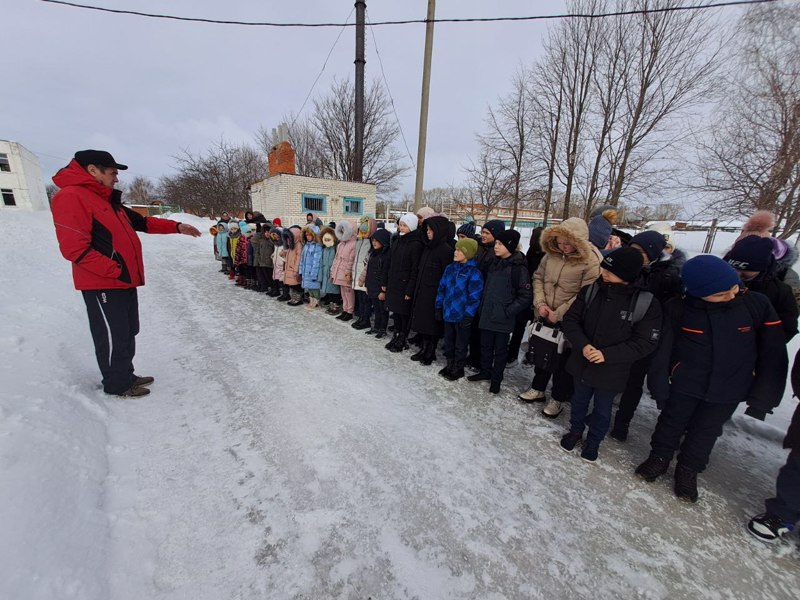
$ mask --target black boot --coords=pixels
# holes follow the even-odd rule
[[[424,348],[424,354],[420,362],[422,364],[427,366],[432,364],[436,359],[436,348],[438,340],[434,339],[426,340]]]
[[[369,318],[364,320],[359,320],[352,324],[350,326],[357,330],[362,330],[371,327]]]
[[[675,470],[674,485],[674,491],[676,496],[680,499],[689,501],[694,503],[698,500],[697,479],[697,472],[690,468],[678,462]]]
[[[454,360],[448,358],[446,366],[438,371],[438,375],[445,377],[453,370],[454,366]]]
[[[422,347],[424,343],[424,337],[422,334],[416,333],[415,335],[408,338],[408,343]]]
[[[636,468],[635,473],[641,477],[646,481],[650,482],[654,481],[668,470],[670,461],[664,458],[651,454],[646,461],[642,463]]]
[[[407,342],[405,333],[400,333],[397,340],[396,344],[389,350],[393,352],[397,353],[401,352],[405,350],[409,347]]]
[[[376,339],[380,339],[385,338],[387,334],[385,329],[381,329],[376,331],[375,337]]]
[[[621,442],[623,442],[627,440],[629,429],[629,424],[621,421],[617,418],[614,423],[614,425],[609,435],[613,438]]]
[[[444,377],[450,381],[455,381],[464,377],[465,372],[463,366],[454,366]]]
[[[353,313],[343,312],[335,319],[345,322],[347,322],[353,319]]]
[[[385,346],[386,349],[392,351],[397,343],[398,340],[400,336],[400,332],[395,332],[392,338]]]
[[[426,338],[423,343],[420,345],[419,350],[410,357],[412,361],[417,361],[421,362],[424,358],[428,350],[429,341]],[[413,343],[409,338],[409,344]]]

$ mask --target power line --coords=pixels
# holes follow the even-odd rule
[[[774,2],[778,0],[735,0],[728,2],[719,2],[707,4],[621,11],[597,14],[585,13],[567,13],[552,15],[511,16],[503,17],[447,18],[432,19],[432,23],[476,23],[499,22],[517,22],[581,18],[590,19],[699,10],[724,7],[761,4]],[[354,27],[355,23],[336,23],[264,22],[223,20],[150,13],[86,5],[60,0],[41,0],[39,1],[70,7],[109,13],[180,21],[227,25],[290,28]],[[378,26],[426,24],[427,19],[409,19],[406,20],[383,21],[371,23],[373,27]]]
[[[387,90],[394,115],[400,131],[401,137],[410,160],[414,169],[416,169],[416,165],[407,143],[404,133],[402,125],[399,118],[384,69],[373,28],[368,16],[368,10],[367,13],[367,21],[370,25],[370,29],[373,39],[373,41],[381,72]]]
[[[329,51],[327,55],[320,71],[313,83],[300,108],[289,127],[290,131],[300,116],[316,85],[324,72],[330,58],[334,50],[346,27],[349,26],[349,21],[355,9],[354,7],[348,15],[345,22]]]

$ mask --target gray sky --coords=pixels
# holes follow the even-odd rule
[[[173,157],[183,147],[199,153],[222,136],[230,142],[251,141],[259,124],[273,128],[284,114],[298,112],[340,29],[283,29],[186,23],[101,13],[28,0],[3,1],[3,45],[7,50],[0,80],[0,138],[18,141],[39,156],[46,181],[80,148],[106,149],[131,167],[122,180],[141,174],[155,179],[173,171]],[[537,58],[547,26],[544,21],[518,23],[437,25],[435,37],[425,187],[433,187],[461,181],[468,157],[476,152],[475,133],[482,127],[487,105],[506,92],[515,69]],[[264,0],[170,0],[87,0],[81,3],[132,10],[228,20],[344,22],[353,7],[353,0],[299,0],[295,2]],[[416,155],[424,25],[376,27],[374,31],[389,85],[412,156]],[[501,16],[560,13],[565,9],[563,0],[522,1],[438,0],[437,17]],[[346,29],[313,93],[326,92],[333,77],[353,77],[354,29]],[[425,17],[427,0],[366,0],[370,21]],[[367,76],[381,77],[372,34],[367,32]],[[397,195],[414,190],[414,174],[410,172]]]

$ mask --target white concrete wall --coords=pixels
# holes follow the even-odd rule
[[[253,210],[262,212],[269,220],[280,217],[284,226],[305,225],[307,211],[303,207],[303,195],[307,194],[325,196],[325,210],[321,212],[311,211],[325,223],[346,219],[357,222],[363,215],[375,216],[376,204],[376,187],[372,184],[359,183],[315,178],[285,174],[280,174],[256,183],[251,188]],[[359,198],[363,200],[361,214],[344,213],[345,197]]]
[[[0,140],[0,153],[7,155],[10,164],[11,172],[0,171],[0,189],[11,189],[16,203],[15,207],[6,206],[0,200],[0,209],[49,210],[49,203],[46,195],[45,186],[38,159],[35,155],[20,144],[12,141]]]

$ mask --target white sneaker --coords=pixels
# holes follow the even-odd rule
[[[522,401],[527,402],[531,402],[544,401],[545,397],[545,392],[531,388],[517,396]]]
[[[553,419],[557,417],[561,414],[562,410],[562,403],[551,398],[546,404],[542,410],[542,414],[546,417]]]

